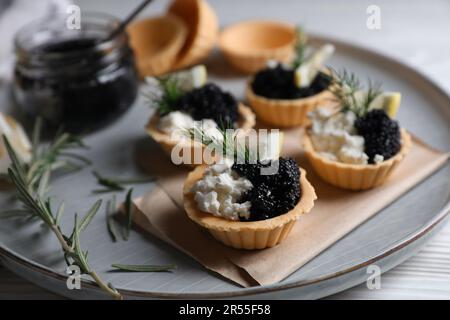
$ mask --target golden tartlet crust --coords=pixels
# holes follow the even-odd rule
[[[231,66],[238,71],[245,74],[252,74],[264,68],[267,64],[267,60],[274,60],[285,63],[291,62],[295,56],[294,47],[296,40],[296,33],[295,26],[281,22],[266,20],[251,20],[233,24],[225,28],[219,35],[219,46]]]
[[[168,13],[175,15],[184,21],[188,29],[188,33],[187,38],[175,62],[174,69],[181,69],[195,64],[206,58],[214,47],[218,37],[219,29],[219,25],[217,16],[210,5],[205,0],[176,0],[169,6]]]
[[[393,157],[387,160],[377,164],[357,165],[359,164],[347,164],[327,159],[314,150],[310,137],[308,135],[308,130],[304,133],[303,140],[303,145],[304,151],[314,170],[323,180],[335,186],[346,189],[357,190],[363,190],[372,188],[381,185],[387,179],[408,153],[412,144],[411,137],[406,130],[401,128],[401,138],[402,146],[398,153]]]
[[[315,95],[308,97],[296,99],[271,99],[255,94],[252,89],[250,80],[247,85],[246,96],[248,102],[260,119],[269,124],[280,127],[290,127],[303,125],[308,122],[307,114],[311,111],[320,106],[329,104],[333,99],[333,95],[329,90],[325,90]]]
[[[149,135],[159,144],[166,153],[170,156],[173,148],[181,141],[173,139],[170,135],[159,130],[157,126],[159,120],[159,116],[155,113],[150,119],[146,126],[146,130]],[[255,115],[250,108],[239,102],[238,111],[240,118],[237,126],[241,129],[246,130],[252,129],[255,125]],[[191,149],[191,155],[194,155],[194,149],[199,148],[204,148],[203,144],[194,141],[190,141],[186,140],[186,146],[189,146]],[[190,162],[193,163],[194,161]]]
[[[306,178],[306,172],[301,168],[301,173],[300,182],[302,194],[299,202],[291,211],[276,217],[266,220],[246,222],[227,220],[199,210],[193,194],[191,190],[194,184],[203,177],[206,166],[203,165],[196,168],[189,174],[185,182],[183,190],[184,200],[184,207],[189,218],[202,227],[206,229],[219,241],[228,246],[240,249],[261,249],[275,246],[285,239],[300,216],[310,211],[314,207],[314,202],[317,198],[314,188]]]

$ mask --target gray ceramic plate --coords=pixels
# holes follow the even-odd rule
[[[283,281],[273,285],[243,289],[206,270],[190,258],[149,235],[133,232],[128,242],[111,243],[106,229],[104,212],[99,213],[83,235],[82,245],[89,250],[90,262],[103,278],[111,282],[129,298],[320,298],[359,284],[367,279],[366,266],[376,264],[385,272],[415,253],[446,221],[449,214],[450,164],[446,166],[314,259]],[[428,79],[405,65],[376,53],[344,43],[319,37],[313,37],[312,41],[319,43],[325,41],[335,43],[338,52],[329,63],[337,68],[345,66],[365,78],[367,76],[382,81],[386,89],[403,92],[402,106],[399,116],[402,125],[435,147],[450,151],[450,99],[441,89]],[[59,247],[50,234],[37,223],[22,223],[11,219],[0,223],[0,258],[5,266],[24,278],[61,295],[80,299],[108,297],[88,281],[83,284],[83,290],[68,291],[65,284],[65,266]],[[86,142],[92,147],[87,156],[95,161],[95,167],[105,173],[120,174],[127,176],[139,174],[132,155],[143,148],[148,152],[160,152],[143,131],[150,110],[139,100],[133,110],[112,127],[86,138]],[[94,202],[95,196],[90,195],[95,183],[88,168],[80,173],[56,178],[53,189],[56,200],[65,199],[67,203],[66,212],[62,224],[68,228],[73,224],[73,212],[83,212]],[[243,98],[245,78],[233,75],[218,54],[208,61],[211,79],[231,91],[238,97]],[[179,267],[174,273],[117,273],[109,271],[111,263],[159,264],[174,263]],[[7,207],[8,196],[4,193],[0,197],[0,207]],[[135,194],[143,193],[149,189],[149,185],[136,187]]]

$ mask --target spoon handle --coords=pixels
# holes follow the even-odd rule
[[[154,0],[145,0],[137,7],[123,20],[122,21],[118,27],[112,31],[104,41],[107,41],[115,37],[115,36],[123,31],[130,21],[134,19],[149,3],[153,1]]]

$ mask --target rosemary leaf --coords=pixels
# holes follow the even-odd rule
[[[127,193],[126,196],[125,202],[126,222],[126,226],[124,232],[123,238],[126,242],[128,240],[130,231],[132,226],[132,221],[134,210],[133,204],[132,201],[132,196],[133,188],[130,188]]]
[[[8,210],[1,212],[0,213],[0,219],[5,218],[15,217],[22,216],[26,216],[30,215],[30,212],[26,210],[18,209],[11,209],[13,210]]]
[[[88,211],[85,216],[84,216],[80,222],[79,227],[79,232],[83,232],[89,224],[90,223],[92,219],[98,211],[102,203],[102,202],[101,198],[100,200],[97,200],[94,204]]]
[[[113,195],[112,199],[108,201],[107,205],[106,210],[107,229],[112,241],[115,242],[117,241],[117,233],[113,216],[116,210],[116,197],[117,196]]]
[[[39,182],[37,192],[38,196],[43,197],[47,193],[48,189],[49,180],[50,176],[50,171],[48,170],[46,170],[42,176]]]
[[[137,184],[146,183],[150,182],[155,181],[155,177],[121,178],[106,177],[95,171],[92,172],[97,179],[97,183],[106,188],[102,189],[98,189],[91,191],[94,193],[104,193],[118,191],[122,191],[126,189],[124,185]]]
[[[75,159],[80,161],[81,162],[85,163],[87,165],[91,165],[92,163],[93,162],[89,159],[80,155],[69,152],[61,152],[61,156],[65,156],[66,157]]]
[[[133,272],[163,272],[172,270],[177,268],[176,265],[170,264],[172,265],[134,265],[116,264],[112,264],[111,267],[118,269],[122,271]]]
[[[302,27],[298,26],[297,25],[296,33],[295,56],[294,60],[292,63],[293,70],[297,68],[304,63],[306,57],[306,52],[307,36]]]
[[[106,187],[107,190],[116,191],[120,191],[125,190],[123,189],[125,188],[115,181],[113,179],[104,177],[97,172],[93,170],[92,174],[97,178],[97,183],[102,186]]]
[[[55,218],[55,224],[58,225],[60,224],[60,220],[65,208],[65,203],[63,202],[62,201],[57,210],[57,212]]]

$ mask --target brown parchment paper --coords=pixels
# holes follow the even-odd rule
[[[173,169],[173,174],[161,176],[157,187],[151,192],[136,200],[135,223],[197,260],[207,268],[245,287],[257,284],[263,285],[277,282],[285,278],[341,238],[399,197],[443,165],[448,159],[448,154],[431,148],[415,137],[409,154],[385,184],[372,190],[356,192],[339,189],[327,184],[315,175],[307,160],[303,156],[301,149],[301,128],[285,131],[283,154],[295,157],[298,162],[307,172],[307,177],[315,188],[318,198],[312,211],[300,218],[285,241],[273,248],[254,251],[239,250],[226,247],[215,240],[188,219],[183,209],[182,192],[183,184],[187,171],[183,169]],[[145,161],[140,164],[146,166]]]

